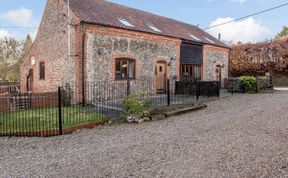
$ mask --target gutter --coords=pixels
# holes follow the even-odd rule
[[[81,63],[82,63],[81,67],[82,87],[82,103],[85,107],[86,102],[85,95],[85,63],[84,65],[85,61],[85,48],[86,32],[86,25],[84,21],[83,26],[84,24],[84,30],[82,38],[82,58]],[[81,21],[80,23],[82,23]]]

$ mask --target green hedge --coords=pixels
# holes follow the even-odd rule
[[[239,78],[243,87],[245,93],[246,92],[256,92],[257,88],[256,78],[251,76],[244,76]]]

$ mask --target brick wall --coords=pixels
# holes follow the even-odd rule
[[[53,92],[57,90],[57,87],[62,85],[62,83],[68,82],[75,81],[75,54],[68,55],[68,33],[67,6],[63,0],[48,0],[46,6],[39,29],[35,40],[32,47],[29,52],[26,56],[23,63],[20,68],[21,84],[21,88],[24,93],[27,89],[26,85],[27,81],[26,77],[29,71],[29,69],[33,69],[33,84],[32,91],[38,93],[49,92]],[[40,62],[45,62],[45,80],[40,80]],[[73,52],[74,42],[75,27],[71,26],[71,41],[72,50]],[[71,14],[72,24],[77,23],[77,19],[73,13]],[[35,63],[33,66],[31,63],[31,57],[35,58]]]
[[[10,106],[9,97],[5,96],[0,96],[0,114],[2,112],[6,112],[10,111]]]
[[[28,97],[30,97],[29,101],[30,107],[31,109],[44,108],[57,107],[58,105],[58,94],[56,93],[43,93],[39,94],[33,94]]]
[[[9,93],[10,89],[8,86],[4,86],[6,87],[0,87],[0,94],[5,94]]]

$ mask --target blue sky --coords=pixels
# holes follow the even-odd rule
[[[211,25],[221,23],[259,11],[287,2],[287,0],[205,0],[133,0],[110,0],[110,1],[150,12],[185,22],[196,25],[199,24],[201,28],[208,27]],[[210,30],[209,33],[216,36],[221,32],[223,40],[236,42],[240,41],[245,42],[254,42],[272,38],[280,31],[282,27],[288,24],[286,17],[288,6],[286,7],[250,18],[248,19]],[[45,6],[46,0],[10,0],[0,5],[0,26],[11,25],[30,26],[37,27],[40,21]],[[0,28],[0,35],[11,35],[21,39],[29,32],[34,37],[37,30],[32,28],[20,29]]]

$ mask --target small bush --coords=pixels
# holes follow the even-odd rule
[[[242,86],[244,90],[244,92],[256,92],[257,88],[256,78],[254,77],[248,76],[244,76],[239,78],[241,82]]]
[[[122,103],[127,114],[131,115],[132,114],[138,115],[142,117],[146,117],[150,115],[150,110],[152,105],[152,101],[150,100],[145,100],[139,99],[139,96],[143,96],[143,94],[134,94],[136,93],[128,95],[125,99],[124,99]]]

